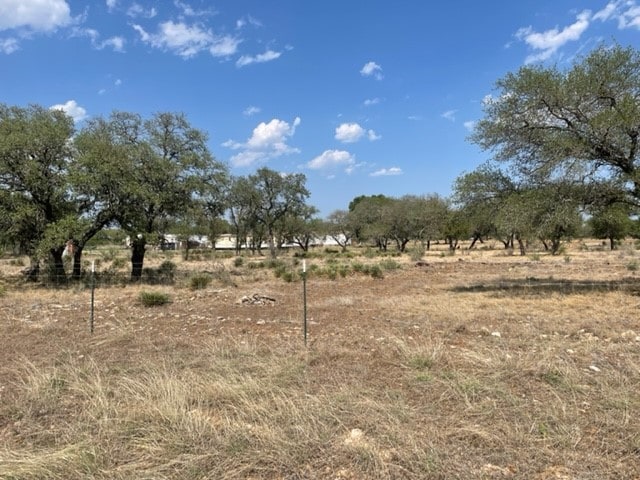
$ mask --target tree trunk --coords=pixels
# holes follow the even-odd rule
[[[615,239],[613,237],[609,237],[610,243],[610,250],[615,250]]]
[[[40,270],[40,262],[38,258],[34,257],[30,257],[30,266],[24,271],[27,281],[34,282],[38,281]]]
[[[80,280],[82,271],[81,265],[82,255],[84,246],[80,246],[79,244],[75,244],[73,259],[72,280]]]
[[[133,281],[138,281],[141,279],[144,260],[145,253],[146,249],[146,241],[144,236],[140,236],[133,239],[131,247],[132,249],[131,264],[132,262],[131,279]]]
[[[51,268],[49,273],[51,277],[55,284],[62,284],[66,283],[67,279],[66,273],[64,267],[64,261],[62,255],[64,251],[64,247],[57,247],[59,248],[50,249]]]
[[[517,239],[517,240],[519,247],[521,256],[525,256],[526,254],[526,250],[525,245],[523,241],[519,236]]]

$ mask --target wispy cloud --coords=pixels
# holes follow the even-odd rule
[[[301,119],[297,116],[290,126],[288,122],[278,119],[272,119],[269,123],[262,122],[255,127],[250,138],[246,142],[241,143],[230,140],[226,141],[222,146],[235,150],[239,150],[239,153],[231,157],[231,163],[237,167],[244,167],[249,166],[255,163],[279,157],[286,154],[299,153],[298,149],[288,145],[287,142],[295,133],[296,128],[300,125]]]
[[[364,106],[371,106],[379,104],[381,100],[380,99],[376,97],[377,98],[367,99],[363,102]]]
[[[0,39],[0,52],[6,54],[10,54],[20,49],[18,39],[10,37],[5,39]]]
[[[463,124],[466,129],[471,132],[474,130],[476,123],[476,121],[465,121]]]
[[[268,49],[264,53],[253,56],[249,55],[244,55],[239,58],[236,62],[236,66],[239,68],[252,64],[257,63],[263,63],[275,60],[279,58],[283,53]]]
[[[215,15],[216,14],[216,10],[212,8],[209,8],[201,10],[197,10],[187,3],[179,0],[174,0],[174,5],[181,11],[181,15],[189,17],[199,17]]]
[[[73,118],[74,122],[78,123],[83,120],[87,117],[87,113],[85,109],[77,104],[76,100],[70,100],[63,104],[57,104],[50,107],[50,110],[62,110],[68,115]]]
[[[252,116],[261,112],[261,110],[259,107],[253,106],[249,106],[243,111],[243,115],[246,116]]]
[[[640,29],[640,8],[635,0],[616,0],[610,2],[601,10],[596,13],[593,17],[594,20],[599,20],[603,21],[612,20],[617,20],[619,29],[635,28]]]
[[[383,80],[382,67],[373,61],[370,61],[364,65],[360,71],[360,75],[367,77],[373,77],[377,80]]]
[[[249,15],[241,18],[237,20],[236,25],[236,29],[241,29],[248,25],[256,27],[260,27],[262,26],[262,22],[261,22],[257,19]]]
[[[154,34],[149,33],[140,25],[134,23],[133,28],[138,32],[142,41],[156,48],[172,52],[184,58],[190,58],[203,51],[207,51],[212,55],[217,57],[234,55],[241,40],[228,36],[216,36],[209,29],[205,29],[198,25],[189,25],[183,22],[168,21],[159,24],[158,32]]]
[[[383,168],[374,172],[373,172],[369,175],[373,177],[384,176],[393,176],[402,175],[403,173],[402,169],[398,167],[393,167],[389,168]]]
[[[343,143],[354,143],[360,140],[366,135],[371,142],[382,138],[372,130],[366,130],[357,123],[343,123],[336,128],[335,133],[335,139]]]
[[[449,121],[455,122],[456,118],[455,115],[457,111],[458,110],[447,110],[441,114],[441,117]]]
[[[133,18],[154,18],[157,14],[157,10],[153,7],[149,8],[145,8],[138,3],[134,2],[127,10],[126,14]]]
[[[525,42],[530,48],[536,52],[527,56],[524,63],[530,63],[547,60],[557,52],[561,47],[570,42],[579,40],[582,34],[586,31],[589,26],[591,18],[591,12],[588,10],[584,10],[576,16],[575,22],[561,29],[557,27],[541,32],[537,32],[530,26],[519,29],[515,35],[517,39]]]

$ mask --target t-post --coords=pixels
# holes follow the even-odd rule
[[[307,260],[303,259],[302,269],[303,289],[303,328],[304,340],[305,348],[307,345],[307,310],[306,287],[306,261]]]
[[[95,285],[95,260],[93,260],[91,267],[91,298],[90,317],[89,321],[90,333],[93,334],[94,332],[94,307]]]

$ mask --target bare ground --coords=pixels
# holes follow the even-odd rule
[[[285,283],[266,270],[235,268],[229,259],[224,267],[232,274],[233,284],[214,283],[203,289],[138,286],[99,288],[95,294],[95,333],[88,333],[89,290],[82,288],[49,289],[7,286],[0,302],[0,478],[209,478],[296,479],[441,478],[640,479],[640,286],[633,248],[615,252],[574,249],[565,256],[516,257],[497,250],[426,255],[420,267],[404,257],[401,269],[386,272],[382,280],[356,273],[334,280],[312,275],[307,281],[308,345],[303,342],[302,282]],[[138,298],[141,290],[163,291],[171,297],[171,304],[145,308]],[[272,305],[241,304],[238,300],[257,293],[275,299]]]

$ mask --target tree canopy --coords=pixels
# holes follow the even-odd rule
[[[608,48],[604,46],[596,49],[564,72],[557,67],[525,66],[515,73],[509,73],[497,82],[498,93],[484,103],[485,118],[477,123],[471,140],[487,150],[492,151],[496,160],[508,162],[512,169],[513,174],[534,183],[546,182],[558,179],[586,184],[592,187],[604,184],[610,197],[623,193],[627,200],[640,206],[640,170],[638,144],[640,129],[640,54],[635,49],[618,46]]]

